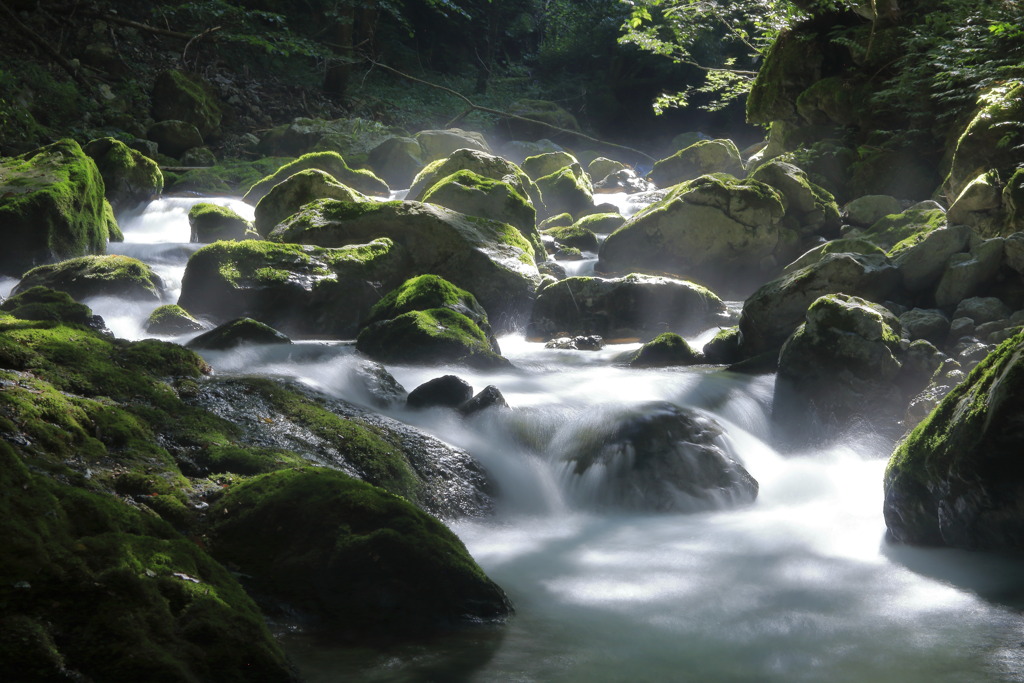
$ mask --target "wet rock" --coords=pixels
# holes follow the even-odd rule
[[[368,404],[374,406],[382,408],[403,404],[407,401],[408,392],[382,364],[366,360],[360,360],[351,370],[349,374],[352,382],[357,385],[364,395]]]
[[[12,292],[16,294],[37,286],[41,286],[66,292],[77,300],[100,296],[119,297],[132,300],[145,301],[159,301],[164,291],[163,281],[150,266],[134,258],[120,255],[85,256],[35,268],[26,273]]]
[[[839,435],[849,427],[862,420],[882,431],[895,431],[895,420],[904,412],[905,400],[894,384],[901,370],[900,324],[896,316],[882,306],[857,297],[837,294],[824,296],[814,301],[806,313],[806,321],[786,342],[781,351],[771,417],[786,440],[800,445]]]
[[[719,364],[728,365],[741,360],[740,343],[741,338],[738,326],[720,329],[712,339],[705,344],[702,350],[705,362],[712,364]]]
[[[188,214],[188,219],[191,231],[190,242],[201,243],[210,243],[223,240],[241,240],[254,236],[250,234],[252,225],[230,208],[205,202],[200,202],[191,207]]]
[[[550,216],[568,212],[574,219],[596,212],[591,181],[579,163],[573,163],[544,176],[537,178],[536,183],[541,192],[544,203],[543,216]]]
[[[566,247],[594,253],[598,251],[599,243],[595,234],[577,222],[570,226],[563,226],[546,229],[543,234],[551,237],[555,240],[556,249]]]
[[[692,348],[685,339],[674,333],[663,333],[643,346],[631,355],[627,365],[636,368],[648,368],[665,367],[696,364],[703,360],[701,354]]]
[[[393,318],[372,323],[361,330],[356,340],[356,349],[379,362],[417,365],[460,364],[478,368],[510,368],[509,361],[497,353],[491,341],[478,325],[464,315],[449,308],[433,308],[425,310],[415,310],[403,313]]]
[[[470,400],[473,396],[472,385],[455,375],[446,375],[432,379],[425,383],[420,385],[410,392],[407,401],[407,405],[414,408],[422,408],[437,407],[456,408]]]
[[[650,337],[663,331],[694,332],[706,327],[725,311],[725,304],[711,291],[686,281],[654,276],[632,274],[621,278],[571,277],[549,285],[539,292],[527,330],[529,335],[549,339],[557,336],[600,335],[606,339],[625,337]]]
[[[601,350],[604,345],[604,341],[602,337],[598,335],[582,335],[573,337],[560,337],[550,340],[545,343],[545,348],[551,349],[568,350],[593,351]]]
[[[806,173],[792,164],[779,161],[772,161],[760,166],[749,177],[775,188],[781,195],[785,209],[783,222],[802,236],[818,235],[832,235],[838,232],[840,216],[838,207],[832,194],[810,181]]]
[[[578,159],[570,153],[563,151],[555,151],[540,154],[526,158],[521,165],[522,170],[531,178],[536,181],[545,176],[550,175],[574,164],[580,165]]]
[[[655,188],[654,184],[638,176],[634,170],[625,168],[604,176],[594,183],[594,194],[619,193],[627,193],[631,194],[649,191]]]
[[[430,163],[417,174],[410,187],[407,200],[422,201],[427,192],[441,180],[460,171],[469,171],[479,176],[508,184],[521,195],[527,197],[537,212],[543,210],[543,203],[540,191],[534,182],[520,167],[505,159],[486,152],[474,149],[459,149],[444,158]]]
[[[250,318],[239,318],[222,324],[211,330],[192,339],[186,346],[191,349],[198,350],[225,350],[248,344],[292,344],[291,340],[286,336],[265,324]]]
[[[597,157],[591,161],[587,166],[587,172],[593,180],[599,181],[614,173],[628,168],[624,163],[604,157]]]
[[[203,330],[205,326],[191,315],[184,309],[177,305],[165,305],[157,308],[150,314],[144,326],[145,331],[149,334],[175,336]]]
[[[896,448],[886,468],[884,514],[890,536],[900,542],[996,551],[1019,551],[1024,549],[1024,516],[1020,503],[1024,496],[1024,474],[1018,462],[1024,438],[1022,407],[1024,334],[1020,334],[998,346],[968,377],[944,398],[937,408]]]
[[[458,407],[459,412],[465,416],[469,416],[491,408],[507,408],[509,407],[504,397],[496,386],[489,385]]]
[[[565,472],[570,488],[584,504],[594,507],[634,511],[691,512],[749,504],[757,497],[758,484],[728,450],[723,438],[724,431],[718,423],[701,413],[665,402],[655,402],[632,407],[595,410],[588,416],[565,455]]]

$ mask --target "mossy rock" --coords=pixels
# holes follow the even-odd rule
[[[858,238],[843,238],[825,242],[807,251],[784,268],[784,273],[791,273],[816,263],[828,254],[845,253],[885,255],[886,251],[869,240]]]
[[[549,216],[567,212],[575,218],[595,212],[593,188],[589,178],[577,162],[536,180],[544,200],[544,215]]]
[[[614,212],[592,214],[582,217],[574,223],[574,227],[586,229],[593,233],[600,234],[611,234],[625,223],[626,218],[616,212]]]
[[[691,365],[702,362],[702,356],[689,345],[687,341],[677,334],[673,333],[662,333],[631,354],[627,364],[631,367],[638,368],[653,368]]]
[[[825,60],[823,47],[819,40],[808,40],[805,33],[796,28],[780,32],[766,54],[751,89],[746,106],[747,122],[754,124],[769,124],[777,120],[793,119],[796,114],[796,101],[798,96],[814,83],[820,80],[823,64]]]
[[[464,315],[448,308],[409,311],[391,319],[376,322],[364,328],[357,337],[356,348],[374,360],[385,363],[410,364],[460,364],[480,368],[510,368],[510,363],[494,351],[491,341],[478,325]]]
[[[553,237],[557,244],[567,247],[573,247],[582,251],[586,251],[596,253],[598,249],[599,245],[596,235],[590,230],[583,226],[580,221],[570,226],[555,227],[544,230],[543,234],[549,236]]]
[[[318,199],[327,198],[353,202],[367,201],[366,196],[339,182],[327,173],[318,169],[308,169],[293,174],[273,187],[257,204],[255,209],[254,228],[260,237],[266,237],[276,226],[299,210],[302,206]]]
[[[702,351],[706,363],[728,365],[741,360],[740,347],[741,336],[738,325],[719,330],[712,339],[705,344]]]
[[[101,332],[106,330],[104,321],[93,313],[89,307],[74,300],[68,293],[39,286],[35,286],[10,297],[0,304],[0,309],[21,320],[60,322],[70,324],[82,325]]]
[[[277,601],[285,601],[318,618],[335,633],[348,640],[419,636],[451,630],[476,622],[501,620],[513,611],[503,591],[487,578],[452,532],[402,499],[338,472],[323,469],[303,468],[261,475],[231,488],[212,510],[214,555],[241,568],[253,588]]]
[[[567,227],[573,225],[575,221],[571,214],[564,212],[545,219],[539,223],[538,228],[542,231],[557,227]]]
[[[33,265],[89,254],[104,254],[109,239],[121,235],[111,208],[105,196],[105,185],[95,162],[83,152],[77,142],[66,139],[14,158],[0,159],[0,222],[4,227],[4,247],[0,254],[0,273],[17,276]]]
[[[1019,122],[1024,120],[1024,84],[1011,79],[994,86],[978,97],[979,106],[973,116],[955,142],[949,174],[943,184],[944,195],[956,198],[973,178],[994,168],[1008,177],[1020,166],[1021,159],[1020,148],[1024,137],[1019,128]]]
[[[195,127],[204,139],[216,140],[219,136],[222,116],[221,107],[207,85],[195,78],[177,70],[170,70],[159,73],[154,82],[152,100],[152,115],[158,121],[177,120],[187,122]]]
[[[883,510],[890,537],[905,543],[949,546],[974,550],[1019,552],[1024,546],[1024,523],[1019,502],[1024,494],[1024,482],[1018,462],[1022,444],[1021,407],[1024,403],[1024,332],[1005,341],[989,355],[896,447],[889,461],[884,478],[885,500]]]
[[[588,164],[587,171],[593,181],[597,182],[618,171],[628,168],[624,163],[604,157],[597,157]]]
[[[66,292],[77,300],[100,296],[110,296],[145,301],[160,300],[164,291],[163,281],[148,265],[134,258],[121,255],[105,255],[101,256],[84,256],[34,268],[26,273],[15,288],[14,293],[20,293],[37,286]]]
[[[631,274],[621,278],[571,277],[551,284],[539,292],[528,328],[528,334],[546,339],[564,336],[599,335],[607,339],[641,337],[650,338],[666,327],[677,332],[693,333],[705,328],[725,309],[724,303],[710,290],[686,281],[646,275]]]
[[[545,252],[536,228],[536,211],[532,202],[508,183],[484,177],[467,170],[461,170],[441,179],[424,194],[422,202],[435,204],[472,216],[478,216],[510,224],[518,230],[530,243],[536,255],[543,256]]]
[[[792,258],[791,231],[780,223],[785,210],[780,194],[772,187],[755,180],[741,181],[723,174],[704,176],[676,187],[663,199],[630,218],[600,246],[599,272],[616,273],[639,271],[670,273],[704,282],[733,293],[747,291],[750,286],[777,272],[778,265]]]
[[[850,236],[866,240],[889,252],[892,257],[904,249],[918,242],[933,231],[946,227],[946,213],[940,209],[910,209],[898,214],[892,214],[884,217],[862,232]]]
[[[246,240],[238,242],[218,242],[199,249],[190,258],[183,277],[179,304],[194,314],[220,322],[246,315],[260,320],[291,335],[353,338],[373,305],[385,291],[403,282],[410,274],[408,253],[386,237],[369,243],[336,248]]]
[[[386,183],[369,171],[361,169],[351,169],[342,157],[337,152],[312,152],[304,155],[282,166],[273,173],[254,184],[244,196],[244,200],[251,204],[256,204],[271,191],[274,186],[296,173],[309,169],[317,169],[323,171],[341,183],[361,193],[368,195],[386,197],[390,191]]]
[[[160,306],[153,311],[147,319],[144,328],[147,333],[172,336],[180,335],[203,330],[205,326],[183,308],[175,304]]]
[[[106,137],[90,141],[82,150],[94,160],[104,181],[106,196],[115,212],[129,210],[148,201],[161,193],[164,185],[164,178],[156,162],[114,138]]]
[[[148,128],[146,133],[147,137],[157,143],[160,154],[176,159],[189,150],[204,145],[204,139],[196,126],[186,121],[178,120],[164,120],[156,123]]]
[[[413,180],[408,193],[407,200],[422,201],[427,192],[442,179],[460,171],[469,171],[479,176],[507,183],[513,187],[519,194],[528,198],[538,213],[544,206],[540,191],[530,177],[517,165],[501,157],[475,149],[459,149],[442,159],[435,160],[422,169]]]
[[[810,125],[824,125],[851,126],[861,124],[864,117],[864,103],[871,97],[864,82],[837,76],[832,76],[818,81],[802,92],[796,99],[795,103],[798,114]]]
[[[717,140],[701,140],[690,146],[677,152],[668,158],[657,161],[649,175],[649,179],[660,187],[667,188],[711,173],[723,173],[737,177],[741,177],[745,174],[740,152],[733,141],[726,139]]]
[[[309,204],[273,231],[268,239],[278,242],[295,242],[330,247],[355,244],[379,237],[386,237],[403,247],[410,264],[400,281],[386,285],[387,290],[415,274],[433,273],[474,294],[490,315],[491,323],[499,333],[521,322],[529,308],[539,277],[532,247],[519,231],[507,224],[478,217],[464,215],[439,206],[411,201],[353,203],[326,199]]]
[[[199,243],[210,243],[223,240],[242,240],[252,237],[252,224],[240,216],[232,208],[205,202],[201,202],[192,206],[188,213],[188,219],[191,231],[190,242]]]
[[[477,150],[491,155],[492,151],[484,136],[477,132],[454,128],[440,130],[425,130],[417,132],[414,137],[423,151],[423,159],[428,163],[450,156],[455,152],[462,149]]]
[[[535,181],[557,172],[566,167],[579,163],[575,156],[565,151],[558,151],[545,153],[525,158],[522,166],[523,171]]]
[[[0,530],[5,540],[0,552],[0,609],[4,615],[0,627],[0,674],[8,680],[147,680],[185,683],[198,680],[250,681],[294,681],[281,649],[268,630],[259,611],[231,573],[165,523],[111,497],[89,493],[30,472],[12,446],[0,440],[0,483],[6,494],[0,498]]]
[[[454,285],[437,275],[428,274],[412,278],[387,294],[373,306],[365,325],[393,318],[410,311],[440,308],[447,308],[462,314],[469,318],[486,333],[491,332],[486,312],[478,302],[473,294]]]
[[[291,340],[286,336],[266,324],[250,318],[239,318],[224,323],[211,330],[200,335],[191,340],[187,345],[189,349],[220,351],[235,348],[239,346],[246,345],[291,344]]]
[[[193,192],[210,195],[242,195],[254,184],[292,159],[273,156],[252,161],[223,161],[212,167],[189,170],[180,174],[167,174],[167,191],[176,193]]]
[[[802,236],[815,235],[832,236],[838,233],[840,222],[840,212],[834,197],[825,189],[811,182],[806,173],[795,166],[784,162],[773,161],[759,166],[750,177],[774,187],[782,197],[785,207],[784,222]]]

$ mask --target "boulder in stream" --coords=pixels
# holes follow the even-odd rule
[[[252,233],[252,223],[238,215],[232,208],[206,202],[201,202],[194,205],[189,209],[188,218],[191,231],[190,242],[199,243],[210,243],[222,240],[240,240],[255,237]]]
[[[84,146],[83,151],[94,160],[104,180],[106,196],[115,212],[133,209],[160,194],[164,185],[164,178],[156,162],[117,139],[108,137],[93,140]]]
[[[222,324],[213,329],[194,338],[186,345],[189,349],[218,351],[232,349],[243,345],[292,344],[291,339],[267,325],[251,318],[239,318]]]
[[[886,468],[884,514],[890,536],[898,541],[915,544],[940,545],[979,550],[1020,552],[1024,547],[1024,469],[1021,464],[1024,437],[1024,333],[1020,333],[1000,345],[939,403],[938,407],[897,446]]]
[[[595,507],[634,511],[691,512],[737,506],[752,503],[758,494],[758,483],[730,453],[722,426],[703,413],[665,402],[654,402],[631,407],[596,410],[587,416],[565,454],[564,477],[582,503]]]
[[[148,264],[131,257],[120,255],[92,255],[69,259],[58,263],[35,267],[26,273],[15,288],[14,293],[23,292],[33,287],[40,286],[67,292],[77,300],[100,296],[108,296],[143,301],[159,301],[164,291],[163,281]]]
[[[253,227],[260,237],[264,238],[280,223],[298,211],[302,206],[318,199],[329,198],[359,203],[368,200],[363,194],[340,182],[327,172],[315,168],[311,168],[294,173],[275,185],[257,203],[254,212]]]
[[[722,173],[740,178],[744,173],[743,163],[738,149],[735,143],[727,139],[717,140],[700,140],[665,159],[656,162],[649,176],[651,181],[664,188],[694,179],[705,174]]]

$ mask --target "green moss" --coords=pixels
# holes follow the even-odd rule
[[[95,296],[121,296],[140,299],[160,298],[164,283],[148,264],[131,257],[120,255],[90,255],[65,260],[58,263],[36,267],[25,273],[18,288],[26,288],[40,286],[67,292],[77,299],[82,299]]]
[[[283,165],[274,172],[252,185],[245,196],[246,201],[254,203],[267,194],[273,186],[297,172],[309,169],[319,169],[334,177],[337,181],[365,194],[380,196],[386,196],[389,192],[387,184],[371,172],[363,169],[351,169],[337,152],[312,152]]]
[[[538,226],[542,231],[556,227],[569,226],[573,224],[574,220],[571,214],[563,212],[543,220]]]
[[[701,361],[700,354],[693,349],[680,335],[673,333],[663,333],[644,345],[633,354],[629,361],[629,366],[638,368],[661,367],[683,365],[691,365]]]
[[[394,318],[376,323],[363,329],[357,339],[356,349],[381,362],[424,364],[439,363],[462,363],[476,367],[489,367],[504,366],[509,363],[493,351],[485,333],[470,319],[458,312],[445,308],[410,311]]]
[[[145,325],[146,333],[173,335],[181,334],[202,329],[203,325],[183,308],[176,304],[168,304],[157,307],[150,315]]]
[[[0,306],[0,310],[8,312],[12,316],[23,320],[60,322],[88,326],[96,325],[92,310],[86,305],[76,302],[68,293],[35,285],[4,301]]]
[[[428,274],[412,278],[387,294],[372,307],[371,314],[363,325],[368,325],[378,321],[394,318],[410,311],[446,308],[466,314],[472,319],[477,318],[476,323],[488,326],[486,314],[480,306],[473,294],[454,285],[437,275]]]
[[[940,209],[912,209],[899,214],[891,214],[882,218],[861,234],[861,238],[868,240],[881,248],[889,250],[890,255],[894,256],[922,239],[934,230],[945,227],[946,223],[945,213]]]
[[[436,520],[396,496],[332,470],[303,468],[265,474],[232,487],[210,513],[214,523],[213,552],[217,557],[234,564],[251,577],[251,584],[262,592],[287,601],[327,621],[341,637],[353,639],[420,634],[456,627],[467,620],[500,618],[512,611],[504,595],[480,570],[457,537]]]
[[[175,193],[188,192],[199,192],[207,194],[237,195],[243,194],[255,183],[291,160],[289,157],[267,157],[254,161],[224,161],[212,167],[191,170],[179,175],[167,174],[167,190]]]
[[[212,473],[231,473],[250,476],[308,464],[306,460],[289,451],[253,446],[244,447],[235,445],[216,445],[204,450],[197,458],[197,464]]]
[[[84,153],[77,142],[67,138],[14,159],[0,159],[0,196],[5,197],[0,204],[0,224],[5,225],[5,240],[3,254],[0,258],[0,270],[20,275],[20,264],[54,260],[92,253],[104,253],[110,234],[111,211],[105,196],[105,185],[95,162]]]
[[[164,186],[164,177],[156,162],[111,136],[90,141],[84,148],[84,152],[94,160],[104,180],[108,200],[122,208],[127,208],[161,192]]]
[[[543,231],[543,234],[554,237],[557,242],[567,247],[575,248],[582,251],[597,252],[598,248],[598,241],[596,235],[578,222],[569,226],[560,226],[547,229]]]

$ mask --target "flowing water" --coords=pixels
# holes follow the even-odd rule
[[[496,384],[512,410],[491,410],[463,420],[449,411],[394,409],[390,414],[470,451],[485,465],[501,490],[495,518],[451,525],[486,572],[510,594],[518,612],[509,622],[415,645],[345,650],[298,633],[284,635],[286,646],[308,681],[850,681],[935,682],[1024,681],[1024,620],[1020,616],[1022,563],[1014,558],[890,545],[884,539],[881,480],[892,444],[871,435],[850,436],[844,443],[810,452],[780,454],[771,447],[769,416],[774,377],[734,375],[711,368],[632,370],[615,365],[617,355],[636,346],[610,347],[598,352],[556,351],[511,335],[499,341],[516,370],[485,373],[458,368],[388,368],[408,390],[439,374],[459,374],[477,389]],[[560,457],[619,410],[651,401],[668,401],[709,415],[726,427],[725,445],[760,483],[760,494],[753,505],[693,513],[638,514],[608,510]],[[294,377],[329,394],[361,403],[365,398],[350,377],[357,358],[351,343],[303,342],[293,346],[253,347],[207,356],[218,373],[253,372]],[[123,225],[127,242],[116,248],[154,263],[174,292],[191,246],[175,200],[162,200]],[[114,329],[123,336],[141,337],[140,313],[98,301],[97,313],[121,319]]]

